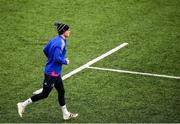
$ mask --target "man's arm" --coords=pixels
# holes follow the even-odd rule
[[[62,56],[62,53],[60,48],[58,47],[56,47],[55,50],[54,56],[54,60],[60,63],[60,64],[64,64],[65,65],[69,64],[69,60],[68,59],[64,59]]]

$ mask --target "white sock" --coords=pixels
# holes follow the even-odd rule
[[[30,98],[26,100],[21,104],[26,107],[28,105],[32,103],[32,102],[31,98]]]
[[[69,114],[69,113],[67,109],[66,105],[62,106],[61,107],[63,114]]]

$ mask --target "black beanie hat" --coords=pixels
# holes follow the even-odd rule
[[[61,35],[70,28],[69,27],[69,26],[60,22],[55,22],[54,24],[57,28],[58,34]]]

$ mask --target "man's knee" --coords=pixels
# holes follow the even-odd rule
[[[65,94],[65,90],[57,90],[59,96],[64,96]]]
[[[48,97],[49,95],[49,93],[42,93],[42,97],[43,99]]]
[[[59,93],[64,95],[65,93],[65,91],[66,90],[62,89],[59,91],[61,92]]]

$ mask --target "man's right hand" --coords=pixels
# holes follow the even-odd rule
[[[66,57],[67,65],[69,64],[69,59],[67,58]]]

